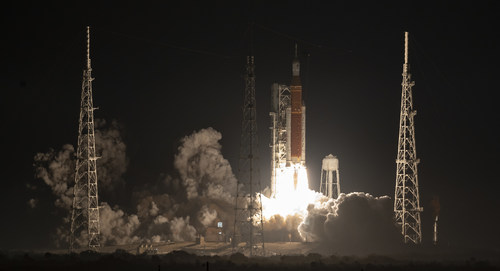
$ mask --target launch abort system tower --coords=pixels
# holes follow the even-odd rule
[[[70,251],[80,248],[86,247],[91,250],[98,250],[100,246],[100,231],[97,170],[96,163],[97,158],[95,146],[94,123],[94,110],[92,94],[92,83],[90,53],[90,30],[87,26],[87,66],[83,73],[79,126],[78,143],[76,157],[75,182],[73,190],[74,195],[72,209],[70,236]],[[86,242],[85,246],[81,242]]]
[[[420,214],[424,209],[420,207],[419,200],[419,191],[417,166],[420,161],[416,155],[414,118],[417,112],[413,108],[412,88],[414,83],[411,79],[411,74],[407,71],[409,70],[408,57],[408,32],[405,32],[405,53],[404,57],[401,102],[398,147],[396,163],[397,167],[396,172],[396,179],[394,203],[394,209],[396,222],[400,225],[405,244],[411,242],[417,244],[421,243],[422,238],[421,231],[421,223]]]

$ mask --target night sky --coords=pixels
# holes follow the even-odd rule
[[[165,2],[161,5],[126,2],[85,4],[49,3],[42,2],[36,4],[16,3],[2,7],[3,40],[1,85],[3,173],[0,201],[2,216],[0,227],[0,248],[28,249],[49,247],[60,215],[53,207],[54,198],[41,181],[34,178],[33,159],[35,154],[53,148],[57,150],[64,144],[76,144],[82,74],[85,63],[85,27],[91,25],[91,54],[93,73],[94,104],[99,107],[94,117],[119,123],[130,163],[124,178],[126,185],[113,198],[99,198],[133,212],[136,204],[132,199],[133,191],[152,185],[165,174],[173,174],[173,160],[181,138],[203,128],[212,127],[222,133],[222,153],[236,172],[240,137],[244,84],[243,75],[249,40],[249,23],[253,23],[261,175],[264,184],[269,183],[270,87],[273,82],[290,84],[294,42],[298,43],[307,116],[307,163],[311,188],[318,189],[322,158],[331,153],[339,157],[342,192],[362,191],[377,196],[394,194],[397,142],[399,119],[404,31],[410,31],[410,71],[415,81],[414,93],[417,156],[421,159],[419,170],[421,204],[424,208],[422,223],[424,243],[431,243],[432,214],[430,200],[438,195],[441,203],[440,240],[445,246],[473,248],[483,247],[499,249],[500,204],[498,168],[500,145],[496,131],[500,120],[496,97],[498,85],[493,83],[498,74],[498,4],[493,1],[436,2],[408,1],[392,4],[373,1],[369,4],[346,1],[299,1],[295,2],[255,1],[193,1]],[[35,196],[40,200],[38,208],[31,209],[26,202]],[[26,188],[27,183],[41,186],[36,192]]]

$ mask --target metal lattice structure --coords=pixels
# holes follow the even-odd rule
[[[235,205],[235,217],[233,237],[232,243],[233,247],[233,252],[241,252],[246,255],[251,256],[265,256],[261,192],[261,186],[258,168],[258,144],[256,114],[255,81],[254,64],[254,56],[247,56],[246,72],[245,77],[245,86],[241,140],[240,155],[238,171],[238,181]]]
[[[269,113],[271,118],[271,145],[270,143],[271,151],[271,196],[274,197],[276,192],[276,181],[279,171],[283,171],[290,159],[288,149],[288,142],[287,121],[287,117],[290,113],[289,110],[291,99],[290,89],[289,86],[275,83],[271,86],[271,103],[272,111]]]
[[[87,66],[83,73],[79,126],[78,143],[76,157],[75,182],[71,221],[70,240],[70,251],[86,247],[81,243],[86,241],[88,249],[93,250],[98,250],[100,246],[100,228],[99,215],[98,184],[96,162],[98,157],[96,156],[94,126],[94,111],[92,93],[92,83],[93,79],[91,75],[90,46],[90,28],[87,26]]]
[[[411,74],[407,71],[409,70],[408,57],[408,32],[405,32],[405,56],[403,70],[400,119],[398,143],[398,149],[396,163],[397,167],[396,174],[396,181],[394,203],[394,209],[396,221],[401,227],[401,230],[405,243],[411,242],[417,244],[421,243],[422,238],[421,229],[421,221],[420,214],[424,209],[420,207],[419,200],[419,191],[417,166],[420,161],[416,156],[415,133],[415,129],[414,118],[417,112],[413,108],[412,88],[415,83],[411,79]]]
[[[326,196],[330,198],[337,199],[340,194],[340,188],[339,165],[339,161],[337,157],[330,154],[324,158],[322,162],[322,166],[320,188],[320,193],[322,193]]]

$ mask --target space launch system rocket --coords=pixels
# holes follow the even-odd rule
[[[287,164],[298,164],[305,165],[305,106],[302,99],[302,86],[300,78],[300,63],[297,54],[297,45],[295,45],[295,57],[292,63],[292,78],[290,88],[290,109],[287,113],[287,130],[289,135],[288,146]]]
[[[297,189],[299,168],[305,168],[306,158],[305,150],[306,148],[305,141],[306,134],[305,130],[306,124],[306,108],[303,101],[302,92],[302,86],[300,78],[300,63],[297,53],[297,45],[295,45],[295,56],[292,63],[292,79],[290,85],[285,85],[274,83],[271,88],[271,110],[270,114],[272,127],[270,127],[271,131],[271,195],[276,195],[280,186],[279,182],[283,182],[288,172],[293,172],[293,188]]]

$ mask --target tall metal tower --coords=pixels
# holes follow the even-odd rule
[[[290,111],[291,95],[289,86],[277,83],[273,83],[271,87],[271,111],[269,114],[271,118],[271,145],[270,143],[271,151],[271,197],[275,197],[277,190],[277,176],[284,170],[287,165],[287,163],[290,159],[290,152],[288,152],[288,138],[287,121]]]
[[[322,162],[322,166],[320,188],[320,193],[322,193],[326,196],[330,198],[336,199],[340,194],[340,188],[339,165],[339,161],[337,157],[330,154],[324,158]]]
[[[238,171],[239,172],[235,207],[234,235],[233,244],[233,251],[239,251],[250,256],[265,256],[261,192],[261,186],[258,168],[258,144],[256,114],[255,81],[254,64],[254,56],[247,56],[245,80],[245,86],[241,140],[239,166]]]
[[[78,240],[86,240],[89,250],[98,250],[100,246],[100,233],[97,172],[96,167],[96,158],[94,127],[94,110],[98,108],[93,108],[92,87],[91,64],[90,55],[90,28],[87,26],[87,66],[83,73],[79,126],[78,144],[76,156],[75,183],[73,191],[74,195],[72,210],[70,238],[70,251],[84,247]]]
[[[405,51],[402,78],[401,106],[398,145],[398,149],[396,163],[397,167],[396,174],[396,181],[394,203],[394,209],[396,221],[401,227],[401,231],[404,238],[405,243],[412,242],[416,244],[420,244],[422,239],[421,230],[421,223],[420,214],[423,210],[419,203],[419,194],[417,166],[420,161],[416,155],[414,118],[417,111],[413,109],[412,92],[412,88],[415,83],[411,79],[411,74],[407,71],[409,70],[408,57],[408,32],[405,32]]]

